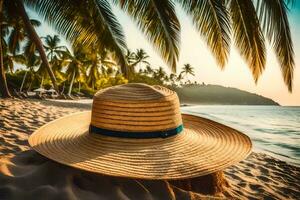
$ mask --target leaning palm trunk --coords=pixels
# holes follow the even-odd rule
[[[53,72],[48,61],[41,41],[34,28],[31,23],[29,18],[24,7],[23,0],[14,0],[21,16],[29,35],[30,39],[36,44],[37,50],[38,50],[42,61],[46,68],[51,80],[55,90],[58,92],[59,92],[55,77]]]
[[[6,78],[4,66],[3,59],[2,42],[2,15],[3,1],[5,0],[0,0],[0,69],[1,73],[0,78],[0,93],[1,93],[3,98],[7,98],[12,96],[11,95],[8,89]]]
[[[26,71],[22,81],[21,88],[20,86],[20,91],[21,93],[26,79],[27,73],[27,71]]]
[[[72,97],[71,96],[71,94],[74,81],[75,77],[75,72],[73,72],[72,78],[68,92],[68,96]]]

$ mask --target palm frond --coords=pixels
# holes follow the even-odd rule
[[[38,20],[34,19],[30,19],[31,24],[35,27],[39,27],[41,24],[42,23]]]
[[[23,48],[23,52],[25,53],[23,53],[26,58],[30,60],[36,60],[37,55],[36,54],[37,50],[36,48],[36,44],[31,40],[27,40],[24,45]],[[33,63],[35,62],[30,62]]]
[[[241,55],[246,61],[252,72],[253,77],[256,83],[263,71],[265,67],[266,59],[266,52],[263,33],[262,32],[256,12],[255,8],[251,0],[231,0],[229,6],[232,19],[233,32],[235,43]]]
[[[13,56],[13,61],[20,64],[26,64],[26,59],[24,55],[23,54],[20,54]]]
[[[95,26],[100,28],[101,27],[102,32],[100,37],[102,37],[102,40],[106,42],[103,45],[103,47],[108,49],[114,52],[116,56],[114,57],[118,58],[119,64],[120,62],[122,72],[127,76],[127,63],[125,57],[125,53],[127,48],[126,46],[125,37],[122,30],[121,26],[117,20],[113,13],[110,5],[107,0],[92,0],[98,12],[93,13],[96,17],[92,18],[94,19]]]
[[[108,60],[104,59],[102,62],[102,64],[108,67],[112,67],[117,65],[116,64],[114,61],[110,60]]]
[[[281,68],[284,81],[290,91],[292,91],[292,85],[294,68],[295,64],[294,59],[294,53],[292,40],[289,25],[287,14],[287,5],[284,0],[258,0],[258,5],[257,7],[262,25],[263,29],[265,32],[269,40],[273,47]]]
[[[131,0],[115,1],[118,5],[130,15],[137,24],[141,31],[145,34],[148,39],[153,45],[173,71],[176,71],[176,66],[178,59],[179,55],[180,35],[180,24],[176,16],[175,12],[174,3],[169,0],[139,0],[133,1]]]
[[[222,69],[224,67],[227,61],[230,50],[231,37],[230,39],[231,30],[229,14],[227,10],[223,0],[177,0],[181,5],[188,15],[192,15],[193,22],[196,27],[200,33],[205,39],[208,46],[211,50],[217,62]]]

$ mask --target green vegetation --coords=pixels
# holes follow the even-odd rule
[[[67,97],[72,98],[72,94],[78,94],[82,93],[88,96],[92,96],[97,90],[115,85],[123,84],[128,82],[137,83],[146,83],[152,85],[164,85],[168,87],[176,87],[181,84],[190,82],[190,81],[185,78],[191,75],[194,76],[193,67],[189,64],[185,64],[181,72],[178,76],[172,73],[169,76],[162,67],[155,69],[147,60],[149,57],[143,49],[137,49],[136,52],[129,52],[126,58],[130,64],[130,75],[128,79],[124,77],[116,63],[111,60],[110,53],[106,51],[102,51],[101,54],[89,49],[81,48],[76,49],[71,52],[66,46],[59,46],[59,38],[56,36],[48,36],[45,38],[47,56],[49,57],[49,63],[52,65],[54,74],[57,77],[58,87],[61,93],[67,95]],[[51,81],[44,67],[38,59],[36,60],[33,59],[29,65],[22,69],[7,72],[7,78],[10,88],[14,88],[13,94],[14,93],[30,91],[33,89],[40,88],[50,89],[52,86]],[[24,48],[24,55],[28,47],[27,44]]]
[[[60,39],[57,35],[53,36],[47,35],[43,40],[45,44],[46,54],[52,67],[53,73],[55,74],[59,90],[61,94],[65,94],[70,98],[72,98],[72,91],[76,93],[83,93],[89,96],[93,95],[93,93],[99,89],[115,85],[127,83],[128,81],[122,74],[114,61],[112,61],[110,53],[104,50],[99,52],[92,48],[88,49],[83,47],[74,49],[72,52],[65,46],[59,46]],[[16,93],[16,90],[21,92],[28,91],[32,89],[41,88],[50,89],[52,86],[51,81],[43,64],[35,56],[35,52],[34,54],[25,57],[33,59],[28,63],[20,63],[23,64],[27,64],[26,69],[18,70],[16,72],[10,71],[7,72],[7,78],[9,85],[14,89],[13,93]],[[26,54],[29,45],[25,45],[23,54]],[[137,65],[140,61],[140,58],[133,59]]]
[[[268,0],[258,0],[255,7],[252,0],[233,0],[229,1],[207,0],[138,0],[134,1],[124,0],[120,1],[114,0],[75,0],[71,1],[53,0],[0,0],[0,92],[3,97],[10,97],[12,92],[17,90],[15,81],[7,84],[6,73],[12,73],[14,63],[24,64],[27,69],[21,82],[20,91],[26,88],[37,87],[36,82],[40,82],[39,88],[49,84],[59,93],[66,93],[70,98],[74,86],[78,84],[78,89],[83,88],[90,92],[102,87],[127,82],[144,81],[151,82],[151,76],[154,82],[164,82],[173,85],[188,78],[188,74],[192,75],[195,73],[186,65],[183,73],[176,75],[177,62],[179,58],[180,34],[180,24],[175,11],[175,4],[179,5],[191,18],[196,29],[203,37],[220,67],[224,68],[228,58],[232,39],[240,53],[247,63],[256,82],[264,69],[266,60],[265,40],[269,40],[274,48],[281,68],[283,77],[288,89],[292,92],[292,86],[294,63],[294,55],[293,48],[287,15],[289,0],[272,1]],[[144,51],[139,50],[133,54],[127,48],[122,27],[113,12],[112,3],[130,16],[172,70],[173,74],[167,76],[161,68],[157,70],[152,69],[155,73],[146,75],[140,65],[144,64],[151,68],[151,64],[146,62],[147,56]],[[25,6],[34,10],[54,28],[57,32],[65,37],[73,49],[67,49],[59,44],[59,36],[48,36],[40,38],[34,29],[41,24],[37,21],[29,19]],[[14,75],[10,74],[8,81],[13,80]],[[136,72],[138,66],[140,71]],[[10,88],[6,85],[14,87]]]

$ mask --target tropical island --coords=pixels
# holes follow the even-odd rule
[[[194,104],[215,105],[280,105],[271,99],[252,93],[234,88],[217,85],[204,84],[192,84],[184,85],[175,89],[182,103],[189,104]]]

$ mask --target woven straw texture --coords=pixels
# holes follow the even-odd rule
[[[180,110],[179,109],[180,104],[176,93],[166,88],[159,86],[151,86],[143,84],[126,84],[126,85],[111,87],[97,92],[94,98],[93,104],[91,124],[96,127],[113,130],[122,131],[140,132],[147,131],[160,131],[175,128],[182,123]]]
[[[99,92],[95,95],[92,112],[84,112],[71,115],[51,122],[43,126],[30,136],[29,143],[36,151],[45,156],[60,163],[84,170],[113,176],[149,179],[178,179],[196,177],[212,173],[223,169],[246,158],[251,151],[252,144],[247,136],[231,128],[210,120],[190,115],[180,114],[178,97],[174,92],[162,87],[153,87],[141,84],[128,84],[123,86],[113,87]],[[171,137],[165,138],[139,139],[110,137],[88,132],[90,125],[113,130],[139,132],[151,130],[165,130],[173,128],[182,122],[184,126],[183,132]]]

